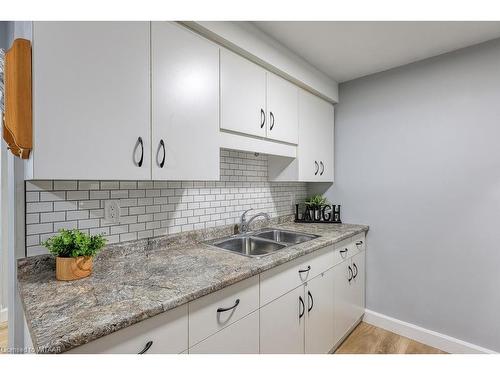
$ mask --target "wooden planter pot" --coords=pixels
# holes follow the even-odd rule
[[[56,279],[58,280],[67,281],[80,279],[88,276],[91,274],[93,265],[93,258],[80,256],[75,258],[61,257],[56,257]]]

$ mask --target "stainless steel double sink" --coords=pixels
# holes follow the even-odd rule
[[[209,242],[210,245],[245,256],[256,258],[262,257],[273,253],[284,248],[311,240],[320,236],[297,232],[270,228],[266,228],[255,232],[251,232]]]

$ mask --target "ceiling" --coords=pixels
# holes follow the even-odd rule
[[[321,21],[260,21],[252,23],[261,30],[303,58],[318,69],[338,82],[343,82],[417,61],[496,38],[500,38],[500,22],[415,22],[409,22]]]

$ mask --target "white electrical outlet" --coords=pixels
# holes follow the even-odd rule
[[[106,220],[113,223],[118,223],[120,219],[120,209],[119,202],[115,200],[110,200],[112,201],[105,201],[104,210],[104,216],[105,220]]]

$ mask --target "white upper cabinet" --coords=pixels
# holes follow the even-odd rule
[[[304,90],[299,89],[298,100],[298,137],[297,158],[294,159],[274,156],[269,156],[269,177],[270,181],[293,181],[316,182],[334,182],[334,108],[332,104]]]
[[[271,139],[294,144],[298,144],[298,97],[299,91],[298,87],[286,80],[268,71],[267,76],[267,109],[268,113],[267,122],[267,137]]]
[[[334,161],[334,109],[333,105],[314,95],[301,89],[299,95],[299,137],[300,141],[298,151],[298,156],[299,180],[304,181],[320,181],[322,182],[333,181]]]
[[[150,22],[33,22],[33,125],[34,139],[32,160],[27,166],[33,170],[27,172],[28,177],[36,179],[119,179],[138,180],[151,178],[150,107]]]
[[[219,47],[175,23],[167,22],[152,22],[152,180],[174,179],[179,180],[219,180],[219,161]]]
[[[220,73],[221,119],[220,128],[226,130],[262,137],[266,137],[266,72],[263,68],[236,54],[225,49],[221,49],[220,58]]]

